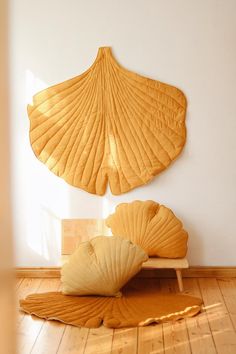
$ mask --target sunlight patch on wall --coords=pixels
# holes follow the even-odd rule
[[[34,74],[31,70],[27,69],[25,73],[25,103],[28,104],[32,104],[32,99],[35,94],[40,91],[48,87],[48,84],[46,83],[36,76]]]
[[[104,219],[108,217],[110,213],[110,211],[109,200],[105,197],[103,197],[102,200],[102,218]]]
[[[68,218],[70,213],[69,200],[69,187],[65,182],[54,175],[49,171],[47,167],[37,160],[33,153],[28,139],[27,146],[27,150],[21,156],[22,162],[27,160],[27,164],[18,165],[22,168],[18,171],[18,176],[22,175],[27,182],[25,201],[26,206],[24,218],[25,222],[25,235],[26,245],[32,252],[37,260],[41,259],[42,262],[49,264],[59,264],[61,251],[61,219]],[[33,95],[49,86],[39,78],[30,70],[25,70],[25,104],[31,104]],[[22,166],[24,166],[23,171]]]

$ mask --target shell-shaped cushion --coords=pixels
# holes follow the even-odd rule
[[[178,88],[139,75],[121,67],[113,57],[110,48],[99,48],[98,56],[92,66],[84,73],[71,79],[48,88],[36,94],[33,98],[33,104],[28,106],[28,113],[30,121],[30,139],[32,148],[37,158],[41,161],[55,174],[61,177],[70,184],[94,194],[103,195],[109,182],[112,193],[116,195],[124,193],[134,188],[147,183],[168,166],[180,153],[185,143],[186,137],[185,126],[186,100],[184,94]]]
[[[180,221],[170,209],[153,201],[135,201],[131,203],[122,203],[117,206],[115,213],[109,216],[106,221],[107,226],[111,228],[113,235],[125,238],[138,245],[145,250],[149,256],[154,256],[170,258],[180,258],[185,256],[187,251],[187,246],[188,234],[183,228],[182,222]]]
[[[129,241],[115,236],[98,236],[87,242],[80,243],[76,250],[70,257],[68,263],[64,264],[61,271],[62,293],[69,295],[93,295],[118,296],[122,293],[118,292],[141,268],[143,262],[147,261],[148,257],[146,253],[138,246],[133,244]]]

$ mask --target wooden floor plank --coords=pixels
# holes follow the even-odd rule
[[[186,318],[186,323],[188,331],[191,350],[193,354],[215,354],[216,350],[214,342],[212,336],[207,316],[206,311],[204,311],[197,316],[190,318]],[[198,284],[197,280],[192,278],[187,278],[189,279],[184,279],[185,294],[193,295],[201,298],[201,293]]]
[[[115,329],[114,332],[113,340],[112,345],[112,354],[136,354],[137,352],[137,339],[138,333],[137,328],[123,328],[121,329]]]
[[[52,354],[56,354],[57,352],[66,326],[63,324],[59,322],[55,321],[44,321],[42,328],[38,335],[36,340],[31,351],[32,354],[45,354],[49,353]],[[60,291],[61,289],[61,284],[60,279],[53,279],[55,283],[55,287],[48,288],[44,291]],[[49,282],[49,284],[52,279],[47,279]]]
[[[23,278],[15,278],[15,290],[17,290],[22,282],[23,280]]]
[[[137,344],[138,348],[138,354],[142,354],[151,353],[160,354],[164,353],[164,347],[163,328],[162,324],[154,324],[147,326],[138,328],[138,340]],[[150,278],[152,279],[145,279],[145,283],[147,287],[150,281],[150,286],[154,282],[159,285],[158,286],[160,290],[160,281],[157,279]]]
[[[42,319],[35,316],[31,316],[26,314],[19,326],[18,333],[18,341],[19,353],[26,354],[31,353],[32,348],[33,348],[38,337],[43,327],[46,322]],[[33,291],[38,293],[58,290],[60,283],[60,279],[43,279],[40,285],[36,291]]]
[[[89,329],[85,328],[80,328],[68,325],[67,325],[61,341],[60,346],[59,344],[58,354],[83,354],[85,349],[86,344],[89,331]]]
[[[165,354],[170,354],[174,353],[179,354],[191,354],[191,349],[188,336],[188,332],[185,320],[181,320],[176,322],[168,323],[164,323],[163,328],[164,346]],[[160,285],[161,283],[160,290],[163,292],[167,292],[174,293],[178,292],[178,285],[176,279],[162,279]]]
[[[151,353],[160,354],[164,354],[164,346],[163,329],[163,325],[161,324],[154,324],[156,325],[151,325],[143,327],[139,327],[138,330],[138,354],[144,354]]]
[[[24,298],[31,293],[36,292],[40,285],[42,281],[42,279],[25,278],[26,279],[23,279],[16,291],[16,306],[18,311],[19,309],[19,300]],[[22,321],[25,316],[25,313],[20,311],[19,310],[16,321],[16,326],[19,326],[21,321]]]
[[[163,326],[164,342],[165,354],[174,354],[172,353],[181,354],[190,354],[191,350],[188,339],[188,333],[187,333],[185,321],[181,320],[181,321],[169,323],[164,323]]]
[[[199,279],[199,283],[202,296],[206,307],[207,315],[212,334],[216,347],[217,353],[222,354],[236,354],[236,334],[234,330],[233,326],[222,296],[216,279],[206,279],[201,278],[203,279]]]
[[[65,325],[59,322],[55,321],[46,321],[43,326],[30,353],[35,354],[56,354],[62,338],[65,329]]]
[[[235,331],[236,331],[236,279],[234,278],[230,279],[226,278],[228,279],[217,279],[226,307],[229,314]]]
[[[103,326],[100,326],[102,327],[91,329],[90,328],[88,335],[86,344],[84,354],[96,354],[100,353],[105,354],[110,354],[112,345],[113,335],[114,330]]]

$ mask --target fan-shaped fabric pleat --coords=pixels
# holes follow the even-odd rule
[[[92,193],[100,195],[104,195],[108,182],[113,194],[117,195],[149,182],[156,175],[166,168],[180,154],[185,142],[185,124],[186,102],[184,94],[178,89],[172,86],[140,76],[123,68],[117,63],[112,55],[110,48],[104,47],[99,49],[97,57],[93,65],[84,73],[72,79],[51,87],[40,92],[33,97],[33,104],[28,106],[28,113],[30,121],[30,141],[35,154],[52,172],[61,177],[70,184]]]
[[[119,290],[141,269],[142,263],[148,260],[147,254],[138,246],[133,244],[129,241],[115,236],[98,236],[87,242],[82,242],[70,257],[68,263],[64,264],[61,271],[62,291],[64,294],[85,295],[93,295],[120,296]]]
[[[149,256],[154,256],[170,258],[181,258],[185,256],[187,251],[187,246],[188,234],[183,228],[182,222],[180,221],[170,209],[153,201],[135,201],[131,203],[123,203],[118,205],[114,214],[109,216],[106,221],[107,226],[111,228],[113,235],[127,239],[143,248]]]

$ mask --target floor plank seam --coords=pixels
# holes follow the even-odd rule
[[[229,309],[223,293],[220,285],[219,282],[220,279],[216,279],[218,286],[220,292],[223,300],[224,302],[225,307],[227,311],[227,313],[230,319],[230,321],[235,332],[236,332],[236,328],[232,319],[230,310]]]
[[[58,344],[58,345],[57,349],[56,354],[59,352],[60,346],[61,345],[64,334],[67,327],[67,325],[64,325],[64,327],[62,335]]]
[[[185,326],[187,330],[186,333],[187,331],[187,336],[189,345],[190,353],[192,354],[193,352],[192,351],[192,347],[189,333],[189,329],[187,325],[187,320],[185,319],[184,318]]]
[[[136,354],[138,354],[138,347],[139,333],[139,327],[137,327],[137,331],[136,342]]]
[[[41,333],[42,333],[44,327],[47,323],[47,320],[46,320],[42,318],[41,317],[42,322],[42,326],[41,326],[39,331],[35,339],[34,343],[30,352],[30,354],[32,353],[37,343],[38,339],[39,338]],[[42,279],[40,283],[40,285],[37,289],[37,293],[38,292],[40,287],[43,283],[43,281],[46,279]],[[56,291],[59,290],[60,284],[60,282],[57,287]]]
[[[17,328],[19,328],[26,315],[26,313],[24,312],[21,313],[21,318],[19,322],[17,324]],[[31,282],[35,279],[33,278],[23,278],[23,281],[21,282],[21,286],[23,285],[25,280],[27,281],[30,280]],[[41,279],[38,285],[35,290],[35,292],[37,292],[41,285],[43,281],[43,279]],[[20,312],[19,301],[21,299],[18,299],[18,308]],[[29,294],[25,296],[25,297],[29,295],[30,293]],[[20,291],[20,286],[19,289]]]
[[[90,328],[87,333],[86,340],[84,347],[83,352],[82,354],[86,354],[85,353],[87,347],[88,339],[90,331]]]
[[[212,332],[211,325],[210,323],[208,314],[206,309],[205,309],[204,310],[206,314],[206,316],[208,323],[208,324],[211,334],[214,345],[214,347],[217,354],[218,352],[217,347],[215,341],[215,339]],[[200,283],[200,280],[203,278],[197,278],[197,281],[200,292],[204,307],[205,308],[205,303],[204,300],[202,291]]]
[[[112,354],[112,350],[114,337],[114,328],[113,330],[112,336],[111,349],[110,354]]]

